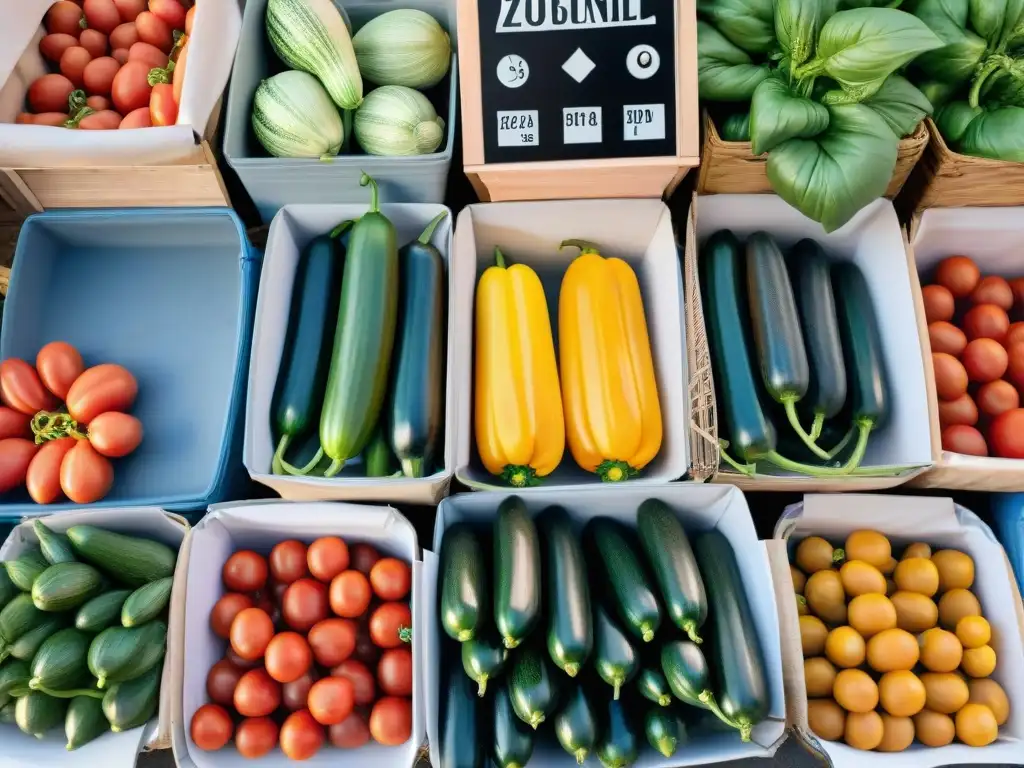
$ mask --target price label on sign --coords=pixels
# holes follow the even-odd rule
[[[601,143],[602,139],[602,107],[576,107],[576,108],[563,108],[563,144]]]
[[[537,110],[522,110],[518,111],[497,111],[498,146],[504,147],[533,146],[539,145],[539,119]]]
[[[647,104],[645,105],[624,105],[623,110],[623,125],[624,133],[623,137],[625,141],[661,140],[665,138],[665,104]]]

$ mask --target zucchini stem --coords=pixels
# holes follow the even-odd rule
[[[418,238],[418,242],[424,245],[428,245],[432,238],[436,228],[447,215],[447,211],[442,211],[430,222]]]
[[[812,441],[816,442],[821,435],[825,419],[825,414],[821,412],[816,412],[814,418],[810,434],[810,437]]]
[[[662,707],[666,707],[670,706],[672,700],[670,696],[666,695],[661,695],[663,696],[659,696],[657,703]]]
[[[852,425],[840,442],[829,452],[829,460],[833,459],[843,451],[857,432],[857,429],[856,425]]]
[[[727,451],[729,444],[727,440],[720,440],[720,458],[739,473],[752,477],[756,474],[756,464],[741,464],[729,455]]]
[[[733,728],[740,729],[740,725],[729,718],[720,708],[711,690],[705,690],[698,695],[698,700],[704,705],[717,717],[723,722]]]
[[[337,225],[329,234],[329,239],[334,239],[340,236],[354,224],[354,220],[345,220]]]
[[[799,417],[796,410],[796,405],[797,399],[792,397],[788,397],[784,399],[783,404],[790,425],[794,431],[801,440],[815,455],[824,460],[828,460],[830,455],[824,450],[816,445],[813,438],[805,431],[800,423]]]
[[[682,623],[682,628],[687,634],[690,640],[696,644],[700,645],[704,642],[697,632],[698,627],[695,621],[689,620]]]
[[[847,476],[856,469],[863,460],[872,426],[870,422],[865,421],[858,425],[859,435],[857,444],[849,460],[841,467],[821,467],[793,461],[782,456],[776,451],[770,451],[760,457],[778,467],[788,471],[817,477],[840,476]]]
[[[410,478],[422,478],[424,475],[424,460],[421,456],[416,458],[404,459],[399,460],[403,471],[398,476],[403,475]]]
[[[563,670],[569,677],[574,678],[577,676],[580,670],[580,665],[575,662],[569,662],[564,665]]]
[[[332,462],[328,468],[324,471],[324,477],[330,478],[337,475],[345,465],[345,460],[332,460]]]
[[[361,173],[360,186],[370,186],[371,196],[369,210],[370,213],[380,213],[379,200],[379,188],[377,183],[374,179],[364,172]]]
[[[322,458],[324,454],[322,445],[311,460],[301,468],[296,468],[285,460],[282,453],[280,460],[280,464],[287,474],[298,476],[303,476],[307,475],[315,468]]]
[[[33,690],[54,698],[60,698],[64,699],[82,696],[86,696],[97,699],[103,699],[105,695],[104,692],[94,689],[78,689],[63,691],[58,691],[49,689],[38,683],[33,685],[34,680],[30,682],[29,687]]]
[[[586,748],[581,748],[576,750],[574,754],[578,765],[583,766],[589,753]]]

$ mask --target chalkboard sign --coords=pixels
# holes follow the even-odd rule
[[[481,98],[484,162],[495,163],[676,156],[676,123],[675,0],[478,0]]]

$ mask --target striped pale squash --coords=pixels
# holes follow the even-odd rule
[[[255,95],[252,112],[252,124],[256,137],[270,154],[279,157],[320,157],[338,155],[344,139],[344,128],[340,114],[324,88],[316,78],[304,72],[286,71],[260,82]]]
[[[369,154],[388,156],[405,156],[434,153],[444,140],[444,120],[438,116],[429,99],[418,91],[404,86],[382,86],[371,91],[355,114],[354,131],[357,140],[362,149]]]
[[[396,9],[370,20],[354,35],[352,41],[361,74],[367,81],[380,85],[401,85],[418,89],[433,87],[448,73],[451,57],[451,43],[448,35],[434,17],[418,9]]]

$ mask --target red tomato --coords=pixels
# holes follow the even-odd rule
[[[328,618],[317,623],[309,630],[308,639],[317,663],[326,667],[332,667],[341,663],[350,657],[355,649],[357,629],[354,622],[346,619],[334,618]]]
[[[152,88],[149,107],[152,126],[169,126],[177,124],[178,105],[174,99],[173,88],[172,84],[158,83]]]
[[[25,482],[30,497],[38,504],[51,504],[63,496],[61,488],[61,468],[64,457],[78,442],[73,436],[45,442],[38,450],[28,466]]]
[[[1024,389],[1024,344],[1019,342],[1009,347],[1007,351],[1008,355],[1008,365],[1006,379],[1020,389]]]
[[[59,62],[60,72],[78,88],[84,87],[84,72],[87,65],[92,61],[93,57],[85,48],[76,45],[65,50]]]
[[[0,439],[4,439],[14,437],[26,438],[27,439],[32,437],[32,432],[30,427],[31,417],[27,415],[10,408],[0,406]]]
[[[24,484],[29,466],[38,449],[34,442],[20,438],[7,438],[0,441],[0,494],[5,493]]]
[[[1019,408],[1006,411],[995,418],[989,427],[988,434],[995,455],[999,457],[1018,459],[1024,458],[1024,409]]]
[[[64,342],[54,341],[44,346],[36,356],[36,367],[41,381],[53,394],[62,399],[66,396],[71,385],[85,369],[80,353],[71,345]]]
[[[975,427],[966,425],[951,425],[942,430],[941,440],[943,450],[969,455],[982,456],[988,456],[988,450],[985,440],[981,434]]]
[[[262,666],[262,659],[252,660],[245,659],[238,655],[229,645],[225,652],[225,658],[237,667],[245,671],[252,669],[257,668]]]
[[[133,404],[139,387],[133,375],[121,366],[112,364],[102,364],[88,369],[75,381],[68,393],[66,400],[67,409],[74,419],[82,423],[89,424],[96,416],[111,411],[128,411]]]
[[[371,737],[365,716],[354,710],[348,717],[340,723],[331,726],[328,730],[328,738],[334,747],[342,749],[355,749],[363,746],[368,743]]]
[[[186,21],[186,10],[178,0],[149,0],[148,5],[149,11],[162,20],[173,30],[184,30]]]
[[[952,293],[942,285],[929,285],[922,288],[922,293],[926,318],[928,323],[951,320],[955,311],[955,303]]]
[[[308,711],[302,710],[290,714],[282,725],[280,733],[280,746],[285,756],[292,760],[306,760],[314,756],[324,743],[324,731]]]
[[[80,120],[77,127],[82,130],[115,130],[119,128],[122,118],[120,114],[111,110],[107,110],[88,115]]]
[[[97,453],[88,440],[78,440],[63,458],[60,471],[60,485],[65,495],[72,501],[78,504],[86,504],[98,501],[105,497],[113,484],[114,476],[113,468],[109,460]]]
[[[980,278],[980,271],[975,263],[969,258],[965,256],[954,256],[944,259],[938,266],[936,272],[936,282],[950,290],[953,296],[960,298],[970,295],[977,285]]]
[[[30,107],[36,113],[68,111],[68,98],[74,89],[74,84],[67,78],[59,74],[47,74],[38,78],[30,85],[27,96]]]
[[[328,598],[326,586],[312,579],[302,578],[291,584],[286,591],[282,603],[282,612],[285,622],[296,631],[307,632],[317,623],[328,616]]]
[[[330,676],[347,678],[352,682],[355,704],[360,706],[371,704],[376,696],[376,688],[374,678],[365,664],[353,659],[349,659],[331,669]]]
[[[962,353],[967,343],[966,335],[958,328],[946,321],[937,321],[929,324],[928,329],[932,353],[940,352],[958,356]]]
[[[118,10],[113,0],[84,0],[83,7],[85,17],[89,27],[108,35],[122,22]]]
[[[369,625],[371,638],[378,647],[386,649],[399,647],[408,641],[407,635],[411,630],[412,620],[409,608],[406,603],[390,602],[380,605],[372,614]]]
[[[960,424],[975,425],[978,420],[978,409],[974,401],[969,394],[965,393],[955,400],[950,401],[938,400],[938,408],[940,425],[944,427],[953,424]]]
[[[0,399],[9,407],[25,415],[34,416],[39,410],[52,410],[58,403],[43,386],[35,369],[25,361],[15,358],[10,358],[0,363]]]
[[[104,456],[115,458],[126,456],[135,450],[141,442],[143,437],[143,430],[141,422],[133,416],[115,411],[96,416],[89,424],[88,429],[89,439],[95,449]]]
[[[187,39],[182,46],[178,55],[172,77],[172,86],[173,96],[175,103],[180,105],[182,98],[183,84],[184,86],[187,59],[189,47]]]
[[[110,55],[123,66],[129,60],[129,49],[114,49]],[[146,109],[146,114],[148,119],[148,109]],[[138,128],[143,126],[134,126]]]
[[[963,353],[962,362],[970,380],[975,382],[984,383],[1001,378],[1007,369],[1008,361],[1007,352],[999,342],[988,338],[981,338],[970,341]]]
[[[45,17],[45,25],[48,32],[66,34],[77,37],[82,28],[80,24],[83,16],[83,10],[76,4],[67,0],[61,0],[50,6]]]
[[[240,756],[250,759],[262,757],[272,751],[277,745],[279,728],[276,723],[269,717],[247,718],[240,723],[235,733],[235,744]]]
[[[312,666],[313,656],[309,644],[300,634],[293,632],[284,632],[276,635],[270,642],[266,650],[265,657],[266,670],[272,678],[281,683],[287,683],[295,681],[307,673]]]
[[[55,127],[66,127],[65,124],[69,118],[69,113],[49,112],[51,113],[41,113],[37,115],[29,115],[31,119],[25,122],[37,125]]]
[[[119,16],[122,23],[134,22],[137,16],[142,12],[146,10],[146,0],[113,0],[119,12]]]
[[[954,356],[944,353],[932,353],[932,359],[938,397],[945,400],[955,400],[967,391],[968,377],[963,365]]]
[[[191,721],[191,739],[196,746],[205,751],[214,751],[225,747],[231,739],[233,730],[233,724],[230,716],[224,708],[215,704],[205,704],[195,712]]]
[[[148,107],[144,107],[139,109],[134,110],[124,117],[119,127],[121,129],[127,129],[151,127],[150,113]]]
[[[398,746],[408,741],[411,736],[412,724],[412,705],[410,699],[395,697],[384,697],[375,704],[371,713],[369,723],[369,730],[375,741],[386,746]]]
[[[1008,347],[1016,343],[1024,341],[1024,322],[1015,322],[1010,325],[1005,339],[1004,344]]]
[[[244,717],[263,717],[271,715],[281,704],[281,687],[264,669],[256,668],[246,672],[239,680],[234,693],[233,702],[236,711]]]
[[[402,600],[408,595],[411,585],[411,573],[409,565],[395,558],[388,557],[381,560],[372,568],[369,578],[375,593],[381,600],[389,601]]]
[[[137,30],[133,21],[121,24],[112,31],[109,38],[110,46],[114,49],[130,49],[133,44],[139,41]]]
[[[412,652],[407,648],[396,648],[385,651],[378,665],[377,680],[383,693],[392,696],[411,696],[413,687],[413,671]]]
[[[159,17],[148,11],[144,11],[136,17],[135,22],[140,41],[146,42],[169,54],[173,46],[172,29]]]
[[[1009,283],[1014,295],[1014,301],[1018,308],[1024,304],[1024,277],[1020,278],[1015,278],[1010,280]]]
[[[977,403],[982,412],[989,416],[996,416],[1006,411],[1018,408],[1020,404],[1019,394],[1012,384],[1001,379],[984,384],[977,392]]]
[[[963,328],[969,340],[980,338],[989,338],[1002,342],[1008,332],[1009,320],[1006,311],[1000,307],[992,304],[975,305],[963,316]]]
[[[331,608],[336,615],[346,618],[357,618],[363,616],[369,607],[372,597],[370,583],[365,575],[355,570],[346,570],[336,576],[331,582],[329,596]]]
[[[349,554],[347,546],[343,540],[337,537],[323,537],[313,542],[307,552],[307,562],[310,573],[317,579],[325,583],[330,583],[333,578],[349,567]]]
[[[260,555],[250,550],[242,550],[231,555],[225,563],[222,570],[223,582],[228,589],[238,592],[256,592],[262,589],[266,585],[268,574],[268,568],[266,560]]]
[[[1008,312],[1012,308],[1014,299],[1012,290],[1009,284],[1004,278],[997,276],[986,276],[980,280],[970,297],[971,302],[976,305],[987,304],[995,304]]]
[[[245,671],[231,663],[229,659],[222,659],[214,664],[209,671],[206,681],[206,689],[208,697],[215,703],[228,707],[233,706],[234,693],[238,683]]]
[[[185,31],[186,35],[191,35],[194,22],[194,18],[196,11],[196,6],[193,6],[187,11],[185,19]]]
[[[148,65],[148,69],[159,68],[166,68],[169,60],[167,54],[151,44],[139,41],[130,47],[128,57],[130,61],[140,61]]]
[[[290,711],[297,711],[305,709],[307,705],[308,693],[313,684],[317,678],[312,670],[311,670],[293,682],[287,683],[282,686],[282,702],[284,707]]]
[[[341,722],[352,713],[354,705],[354,691],[352,682],[348,678],[326,677],[315,682],[309,692],[307,700],[309,711],[316,721],[323,725],[333,725]]]
[[[357,660],[370,667],[375,667],[382,651],[374,643],[370,633],[369,621],[362,621],[357,627],[355,647],[352,657]]]
[[[272,548],[269,558],[270,571],[277,584],[288,585],[307,575],[306,554],[306,546],[301,542],[294,540],[288,540],[279,543]]]
[[[216,635],[224,639],[230,639],[231,625],[235,618],[242,610],[254,607],[254,602],[249,595],[234,593],[228,593],[221,597],[217,602],[211,612],[210,619],[211,627]]]
[[[111,107],[111,102],[106,97],[94,95],[86,98],[86,104],[92,109],[97,112],[108,111]]]
[[[351,559],[350,568],[369,576],[374,565],[381,559],[381,555],[372,545],[365,543],[357,543],[352,546],[350,550]]]
[[[104,56],[88,62],[83,71],[83,80],[87,93],[94,95],[110,95],[114,81],[119,73],[121,66],[114,57]]]
[[[126,114],[142,107],[148,107],[152,87],[148,81],[150,66],[142,61],[133,61],[129,53],[129,61],[121,67],[114,79],[111,88],[112,99],[119,112]]]
[[[108,38],[106,34],[95,29],[86,29],[81,32],[78,44],[87,50],[94,59],[102,57],[107,54],[108,46]]]
[[[262,658],[274,634],[274,626],[271,618],[266,611],[258,608],[247,608],[242,610],[237,614],[232,622],[230,632],[230,640],[232,649],[240,656],[248,660],[254,660]]]
[[[40,42],[40,51],[45,58],[53,62],[59,62],[65,50],[71,47],[80,45],[77,37],[64,33],[54,33],[44,36]]]

